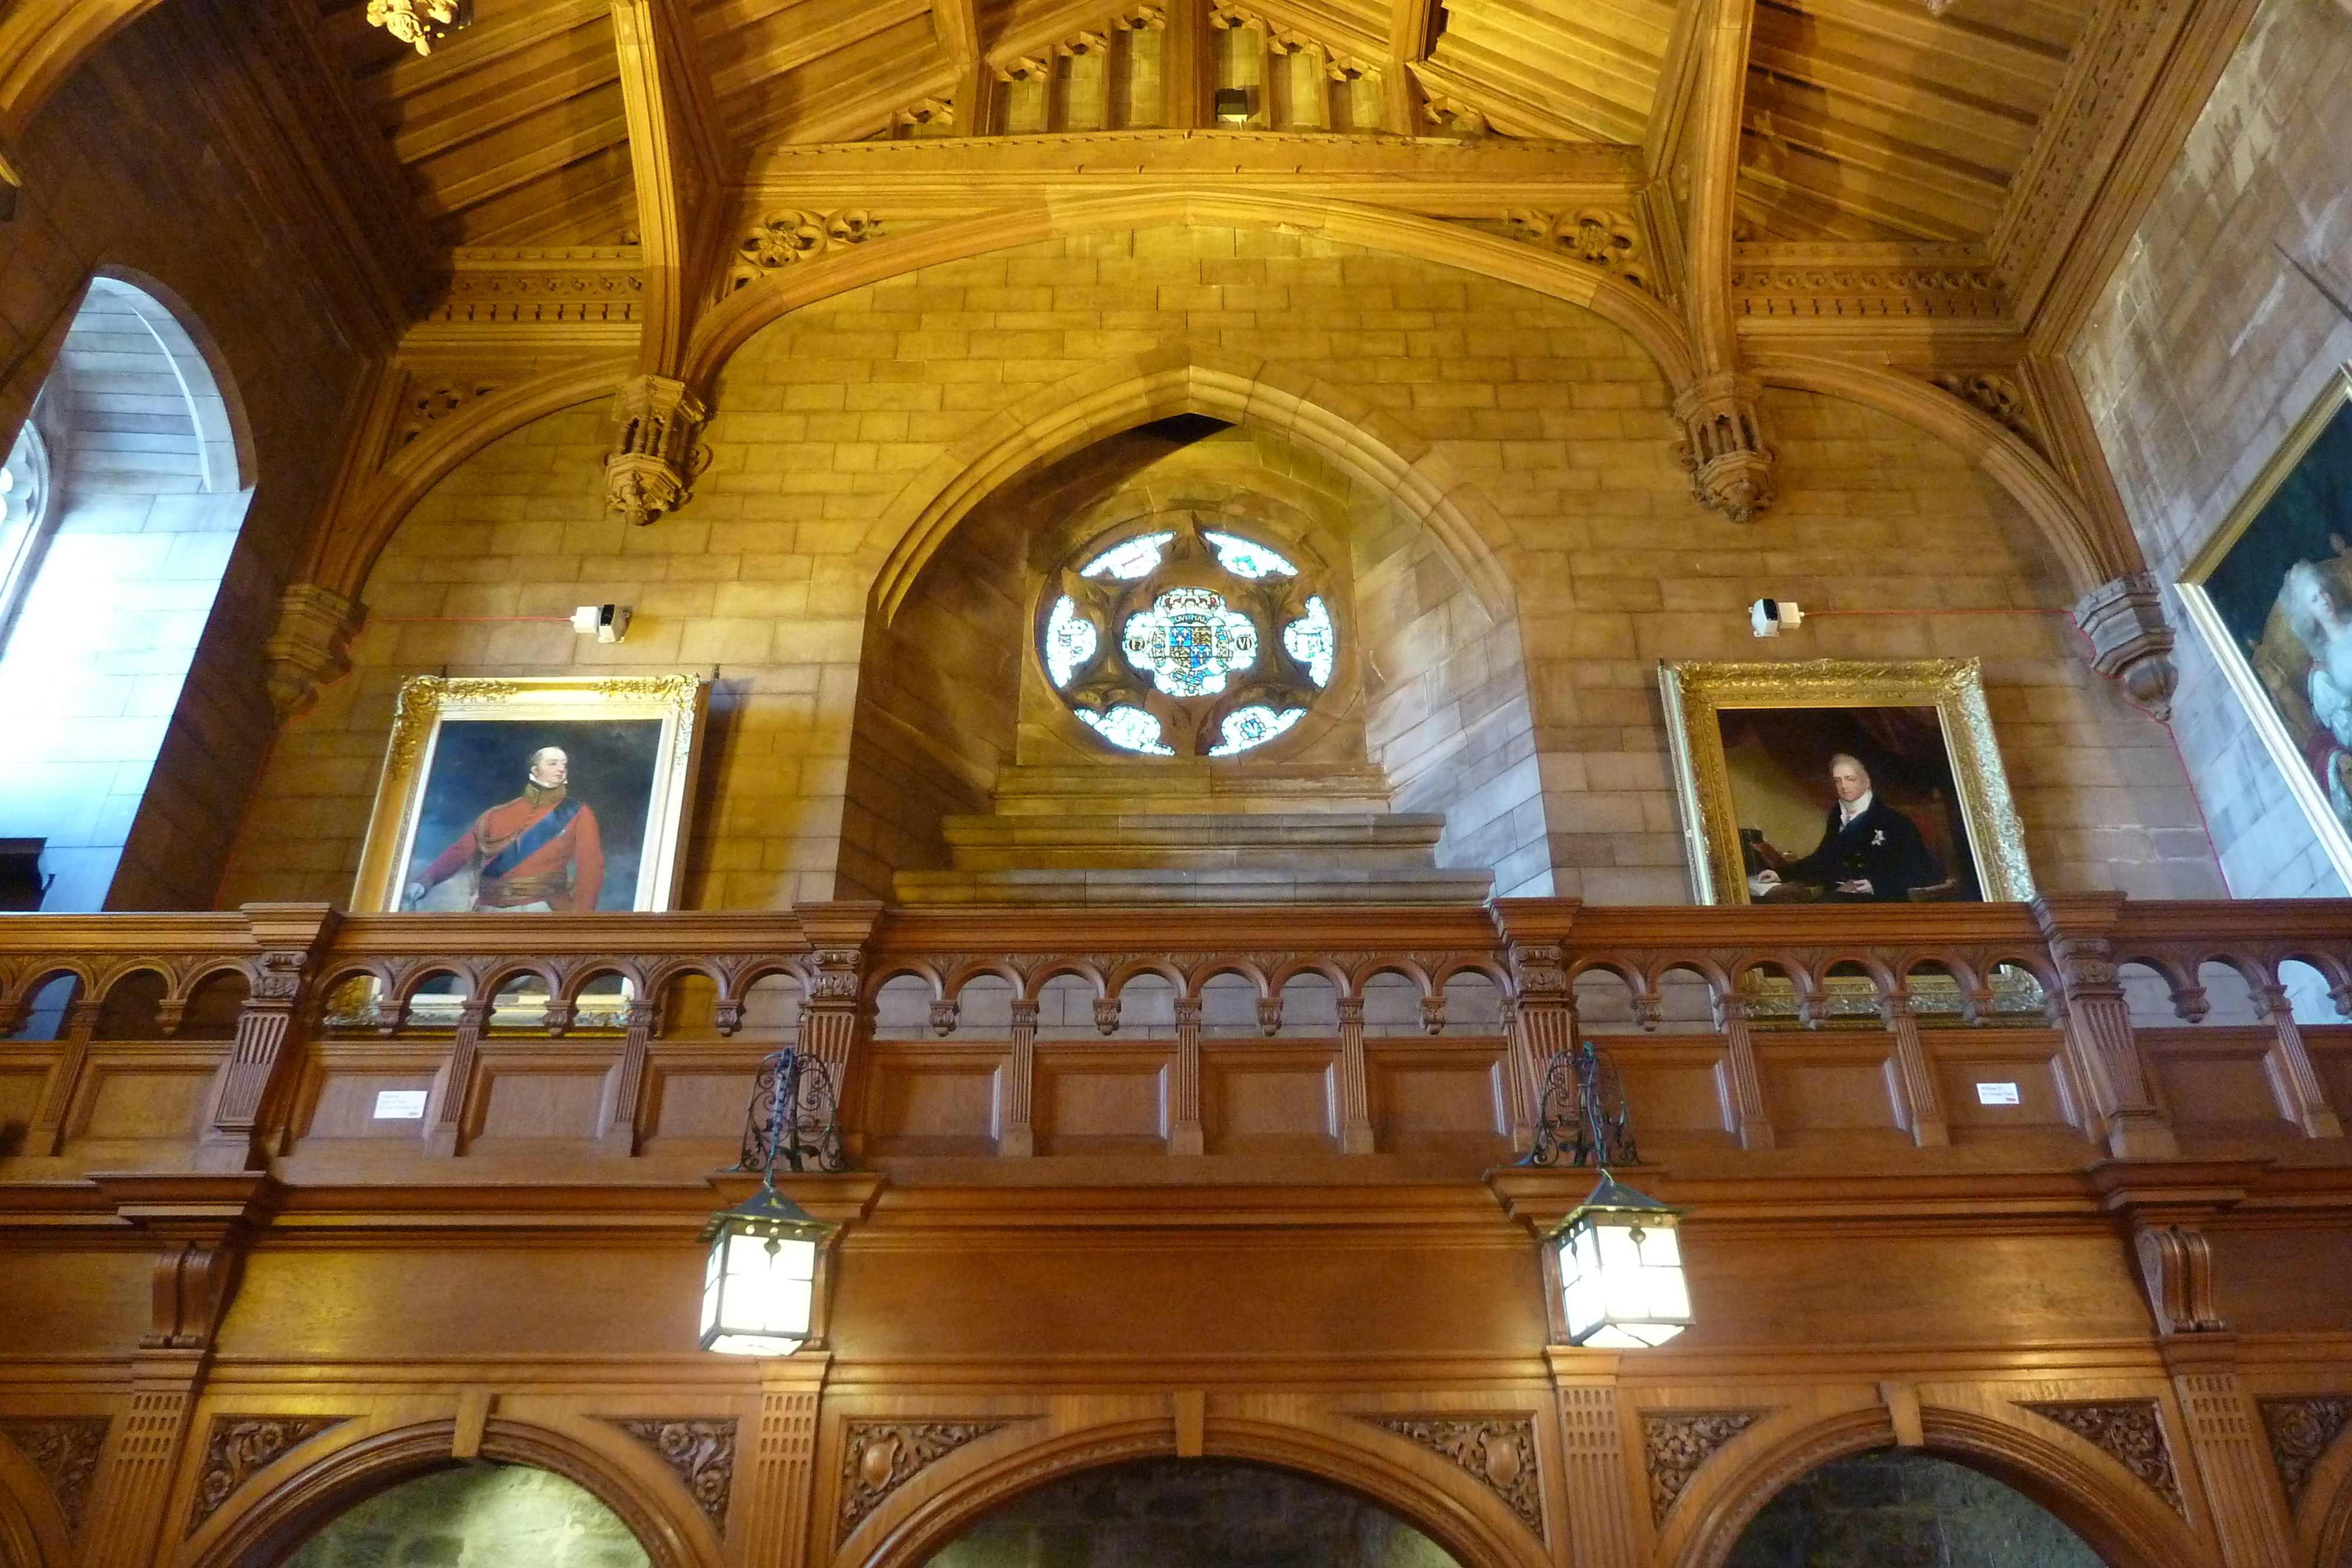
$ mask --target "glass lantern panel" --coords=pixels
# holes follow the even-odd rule
[[[1309,676],[1318,687],[1328,686],[1331,675],[1336,651],[1336,632],[1327,607],[1319,595],[1307,600],[1305,615],[1285,626],[1282,635],[1285,648],[1294,659],[1307,667]]]
[[[1078,718],[1091,727],[1108,741],[1125,749],[1150,755],[1173,756],[1173,749],[1161,741],[1161,721],[1144,710],[1131,706],[1118,706],[1099,715],[1086,709],[1074,709]]]
[[[1222,720],[1223,742],[1209,750],[1212,757],[1230,756],[1262,744],[1284,733],[1304,716],[1305,708],[1291,708],[1278,712],[1265,705],[1254,705],[1235,710]]]
[[[706,1284],[705,1336],[709,1349],[735,1354],[787,1354],[797,1350],[810,1331],[815,1245],[805,1239],[777,1239],[771,1252],[769,1238],[730,1229],[713,1247],[713,1270]]]
[[[1175,537],[1171,531],[1142,535],[1127,540],[1098,556],[1080,570],[1080,576],[1088,578],[1108,575],[1122,580],[1137,580],[1148,575],[1160,565],[1163,547]]]
[[[1058,600],[1050,617],[1044,640],[1044,650],[1050,677],[1057,689],[1066,687],[1074,674],[1094,658],[1098,645],[1098,633],[1092,622],[1078,615],[1072,599],[1065,595]]]
[[[1600,1222],[1587,1219],[1563,1238],[1559,1248],[1564,1307],[1570,1341],[1602,1348],[1634,1348],[1657,1345],[1676,1335],[1690,1319],[1690,1306],[1675,1232],[1667,1226]]]
[[[1225,533],[1208,531],[1203,536],[1215,550],[1221,565],[1234,575],[1253,580],[1274,575],[1288,577],[1297,575],[1297,568],[1288,560],[1275,551],[1255,542]]]
[[[1127,658],[1139,671],[1150,674],[1159,690],[1171,696],[1192,697],[1223,692],[1229,674],[1253,665],[1258,652],[1258,631],[1249,617],[1229,609],[1222,596],[1206,589],[1177,588],[1160,593],[1150,607],[1129,618],[1122,637]]]

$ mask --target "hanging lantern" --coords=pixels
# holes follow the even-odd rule
[[[812,1336],[816,1302],[816,1270],[821,1251],[837,1227],[810,1215],[773,1186],[777,1168],[837,1170],[844,1168],[831,1074],[817,1058],[786,1049],[764,1059],[755,1083],[738,1170],[759,1170],[763,1180],[751,1199],[713,1215],[700,1234],[709,1248],[699,1333],[700,1348],[728,1354],[773,1356],[793,1354]]]
[[[1556,1251],[1569,1343],[1607,1349],[1645,1348],[1664,1343],[1693,1322],[1676,1231],[1680,1211],[1619,1183],[1605,1169],[1591,1194],[1560,1223],[1549,1240]]]
[[[816,1262],[821,1247],[835,1227],[814,1218],[771,1185],[766,1185],[748,1201],[713,1215],[700,1236],[709,1245],[698,1343],[704,1350],[748,1355],[788,1355],[797,1351],[812,1333]]]

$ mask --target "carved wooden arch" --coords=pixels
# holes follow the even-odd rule
[[[1044,988],[1054,979],[1066,976],[1076,978],[1090,988],[1093,999],[1108,999],[1113,994],[1108,988],[1105,976],[1098,966],[1087,960],[1066,957],[1047,958],[1029,969],[1016,997],[1019,1001],[1040,1002]]]
[[[2335,991],[2352,987],[2352,966],[2340,956],[2306,942],[2290,942],[2270,950],[2265,956],[2276,976],[2287,962],[2300,962],[2313,969]]]
[[[274,1488],[232,1496],[177,1554],[173,1568],[243,1568],[277,1563],[340,1514],[389,1488],[451,1466],[456,1422],[443,1420],[361,1435],[320,1457]],[[482,1430],[479,1458],[550,1471],[579,1485],[620,1519],[657,1568],[723,1568],[722,1557],[698,1514],[690,1519],[660,1487],[643,1482],[619,1457],[625,1438],[614,1428],[611,1453],[551,1427],[493,1417]]]
[[[943,984],[944,996],[960,1002],[965,988],[977,980],[990,978],[1000,980],[1010,988],[1017,998],[1022,993],[1023,977],[1018,967],[1006,959],[983,957],[963,961],[948,970]]]
[[[2352,1568],[2352,1434],[2339,1433],[2324,1451],[2306,1478],[2307,1490],[2294,1520],[2297,1546],[2309,1549],[2303,1560],[2323,1568]]]
[[[1612,273],[1549,250],[1438,220],[1334,198],[1241,192],[1167,190],[1055,201],[1012,212],[1001,211],[843,248],[815,262],[771,274],[730,295],[698,321],[684,380],[705,386],[750,337],[776,319],[814,302],[925,267],[1072,235],[1186,226],[1268,229],[1302,234],[1454,267],[1587,308],[1626,331],[1646,350],[1671,388],[1678,391],[1696,377],[1694,360],[1680,319],[1657,299]]]
[[[460,465],[496,441],[547,415],[607,397],[635,368],[633,358],[575,363],[488,394],[468,406],[466,418],[436,421],[425,434],[393,455],[380,471],[346,494],[335,515],[314,534],[302,579],[358,601],[377,559],[415,506]]]
[[[1816,958],[1821,981],[1826,982],[1840,966],[1851,966],[1861,970],[1864,977],[1869,978],[1883,995],[1899,988],[1895,972],[1886,962],[1865,950],[1841,947],[1823,950]]]
[[[1648,989],[1654,993],[1667,977],[1677,971],[1685,971],[1718,995],[1727,988],[1730,983],[1722,966],[1711,956],[1703,954],[1672,955],[1655,960],[1643,971]]]
[[[1349,984],[1342,993],[1345,997],[1361,998],[1364,995],[1368,983],[1383,974],[1395,974],[1408,980],[1418,989],[1421,998],[1425,999],[1438,993],[1432,983],[1428,969],[1417,960],[1402,955],[1388,954],[1365,958],[1349,970]]]
[[[1349,389],[1216,349],[1179,341],[1087,368],[1024,396],[981,422],[906,483],[866,536],[878,561],[869,610],[887,625],[895,616],[924,567],[972,507],[1024,472],[1152,420],[1190,413],[1254,426],[1307,446],[1396,503],[1428,528],[1492,622],[1507,621],[1515,611],[1515,592],[1495,549],[1512,533],[1493,503],[1391,411],[1375,409]]]
[[[1129,983],[1150,975],[1166,980],[1172,988],[1177,999],[1192,999],[1197,997],[1190,976],[1184,968],[1171,959],[1139,955],[1116,964],[1105,974],[1104,982],[1106,995],[1122,996]]]
[[[0,1435],[0,1562],[27,1568],[68,1568],[72,1562],[72,1534],[49,1484],[13,1441]]]
[[[1780,354],[1756,356],[1749,372],[1767,384],[1835,397],[1874,408],[1938,438],[1969,457],[2017,501],[2053,547],[2075,594],[2084,594],[2113,579],[2146,570],[2137,543],[2109,526],[2057,468],[2016,434],[1961,399],[1921,379],[1848,361],[1812,356]]]
[[[1982,1471],[2042,1506],[2091,1545],[2112,1568],[2200,1568],[2207,1557],[2186,1522],[2151,1491],[2111,1461],[2092,1458],[2026,1427],[2022,1416],[2013,1422],[1952,1407],[1922,1406],[1923,1453]],[[1721,1568],[1748,1521],[1784,1489],[1822,1464],[1849,1455],[1894,1447],[1893,1421],[1885,1407],[1873,1405],[1799,1427],[1754,1444],[1719,1472],[1702,1466],[1660,1537],[1656,1562],[1673,1568]]]
[[[1333,988],[1335,996],[1341,998],[1349,995],[1349,978],[1345,969],[1328,958],[1313,955],[1302,955],[1286,959],[1276,965],[1265,976],[1265,996],[1279,997],[1290,980],[1310,975],[1325,979]]]
[[[1464,1568],[1550,1568],[1552,1558],[1540,1543],[1496,1501],[1490,1509],[1473,1498],[1475,1482],[1436,1481],[1368,1448],[1320,1430],[1259,1420],[1211,1416],[1204,1427],[1205,1456],[1260,1463],[1313,1477],[1363,1497],[1401,1516],[1452,1552]],[[837,1568],[916,1568],[988,1514],[1024,1493],[1088,1469],[1137,1459],[1174,1455],[1172,1425],[1165,1416],[1086,1427],[1044,1437],[1040,1441],[1002,1452],[993,1462],[943,1482],[919,1474],[904,1490],[911,1494],[929,1482],[933,1488],[888,1525],[878,1542],[860,1528],[834,1554]],[[878,1511],[871,1522],[879,1524],[895,1511]]]

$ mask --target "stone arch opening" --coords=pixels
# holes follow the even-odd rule
[[[12,743],[0,772],[0,818],[12,836],[42,838],[47,910],[106,908],[167,732],[181,721],[182,695],[251,499],[251,471],[235,391],[216,371],[194,327],[150,281],[106,274],[93,277],[37,397],[12,469],[11,493],[33,504],[11,507],[0,549],[0,706]]]
[[[923,505],[925,547],[886,568],[866,617],[847,774],[839,885],[845,894],[919,902],[1002,902],[1076,894],[1091,901],[1281,902],[1332,897],[1430,903],[1549,891],[1549,860],[1532,758],[1532,720],[1517,623],[1419,511],[1293,431],[1195,410],[1136,420],[1125,426],[1005,474],[983,495],[950,508]],[[1232,530],[1297,557],[1338,626],[1339,649],[1324,685],[1276,742],[1215,758],[1188,740],[1168,756],[1127,753],[1086,728],[1041,652],[1039,631],[1055,581],[1095,541],[1167,530]],[[1101,643],[1105,668],[1126,655]]]
[[[624,1520],[586,1489],[560,1474],[525,1465],[477,1460],[420,1474],[379,1490],[328,1519],[278,1562],[278,1568],[375,1568],[376,1563],[532,1562],[552,1568],[650,1568],[652,1558]]]
[[[1187,1568],[1195,1563],[1216,1563],[1236,1568],[1281,1568],[1308,1561],[1337,1568],[1457,1568],[1458,1559],[1399,1513],[1353,1490],[1274,1465],[1226,1458],[1150,1458],[1085,1469],[1030,1490],[971,1523],[927,1560],[931,1568],[1035,1568],[1067,1561],[1114,1561],[1138,1568]]]
[[[1883,1448],[1847,1455],[1820,1464],[1785,1486],[1748,1521],[1725,1560],[1725,1568],[1874,1568],[1915,1562],[1948,1568],[2104,1568],[2104,1560],[2074,1530],[2024,1493],[1979,1469],[1933,1455]]]

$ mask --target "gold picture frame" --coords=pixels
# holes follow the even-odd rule
[[[708,684],[693,674],[528,678],[411,677],[402,686],[352,900],[357,910],[667,910],[674,894],[704,725]],[[540,782],[556,776],[549,750],[564,752],[560,786]],[[541,816],[556,825],[530,834]]]
[[[1696,900],[1701,904],[1751,904],[1749,853],[1741,831],[1762,806],[1773,806],[1787,833],[1820,832],[1825,852],[1831,836],[1826,826],[1805,826],[1806,801],[1833,809],[1830,764],[1842,752],[1872,757],[1877,772],[1911,780],[1914,800],[1887,802],[1911,817],[1920,847],[1942,879],[1901,891],[1906,899],[2029,901],[2035,888],[1986,706],[1978,660],[1663,663],[1659,671],[1671,753]],[[1803,800],[1786,789],[1765,801],[1761,768],[1807,784]],[[1727,747],[1727,715],[1740,731],[1738,779]],[[1782,726],[1759,716],[1776,713],[1793,716]],[[1864,737],[1848,744],[1835,738],[1849,730]],[[1791,737],[1784,745],[1770,739],[1776,727]],[[1805,752],[1801,767],[1780,752]],[[1812,823],[1832,821],[1826,810]],[[1833,898],[1865,896],[1832,891]]]
[[[2352,710],[2337,705],[2352,677],[2352,631],[2324,635],[2305,604],[2300,617],[2290,601],[2324,584],[2335,601],[2338,623],[2352,611],[2352,528],[2341,505],[2352,497],[2352,366],[2338,368],[2175,585],[2186,610],[2339,878],[2352,884],[2352,747],[2340,736]],[[2320,713],[2322,681],[2334,711],[2332,724]]]

